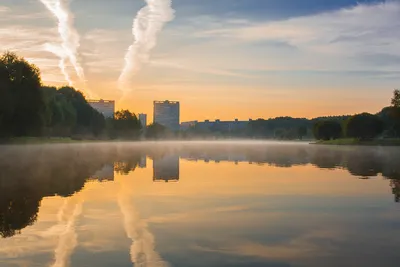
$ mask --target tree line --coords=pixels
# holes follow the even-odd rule
[[[36,136],[55,137],[71,137],[77,139],[138,139],[142,137],[149,139],[162,139],[166,138],[183,139],[214,138],[232,138],[271,139],[290,140],[307,138],[309,139],[328,140],[346,137],[365,139],[370,139],[380,136],[394,138],[400,138],[400,91],[395,89],[391,105],[377,114],[364,113],[351,116],[344,116],[322,117],[312,119],[285,117],[279,117],[271,119],[261,119],[250,121],[243,126],[231,128],[217,122],[210,127],[201,127],[197,124],[185,130],[174,132],[159,124],[153,124],[144,129],[136,115],[128,110],[122,110],[115,113],[114,118],[107,118],[90,106],[82,93],[72,87],[64,86],[59,88],[42,85],[40,70],[34,65],[13,53],[6,52],[0,58],[0,139],[6,139],[14,137]]]
[[[89,139],[94,138],[138,138],[141,130],[141,125],[136,115],[127,110],[118,111],[113,118],[106,119],[102,114],[90,106],[85,97],[81,92],[70,86],[64,86],[59,88],[42,85],[40,70],[34,65],[14,53],[6,52],[0,58],[0,139],[8,139],[14,137],[38,137],[42,136],[51,137],[68,137]]]
[[[383,108],[382,111],[377,114],[363,113],[354,115],[344,120],[336,120],[326,119],[316,122],[313,127],[313,133],[316,139],[321,140],[333,140],[341,138],[354,138],[362,140],[370,140],[378,137],[387,138],[400,138],[400,90],[394,90],[391,106]]]

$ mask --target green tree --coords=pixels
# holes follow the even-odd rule
[[[285,129],[279,128],[278,128],[274,130],[274,138],[279,139],[285,139],[286,133]]]
[[[74,109],[76,113],[76,125],[74,131],[75,134],[84,134],[88,133],[93,134],[96,136],[100,134],[105,128],[106,124],[104,116],[96,110],[90,106],[82,93],[71,87],[62,87],[56,92],[66,98],[65,99]]]
[[[41,91],[41,79],[39,69],[34,65],[29,63],[24,59],[13,53],[7,52],[0,57],[0,135],[7,136],[35,136],[40,135],[44,122],[45,107]]]
[[[305,126],[301,126],[297,128],[297,134],[299,139],[301,140],[305,137],[303,136],[306,136],[308,131],[307,132],[307,127]]]
[[[168,134],[168,129],[164,126],[155,122],[147,127],[146,134],[146,138],[151,139],[158,139],[165,138]]]
[[[42,87],[43,94],[46,105],[46,125],[49,135],[56,136],[71,136],[76,125],[77,119],[77,113],[74,107],[70,101],[66,97],[66,96],[58,92],[57,88],[53,87]]]
[[[400,137],[400,107],[396,107],[390,106],[391,107],[386,107],[381,110],[377,115],[380,117],[384,124],[384,129],[385,129],[384,133],[385,137]]]
[[[400,108],[400,90],[396,89],[395,91],[394,89],[393,97],[391,103],[393,107],[395,107]]]
[[[363,139],[371,139],[376,137],[382,133],[384,129],[384,124],[382,120],[378,116],[367,113],[363,113],[354,116],[348,119],[345,125],[345,131],[347,137]]]
[[[326,140],[337,139],[341,137],[343,132],[341,124],[339,122],[332,120],[322,120],[315,123],[313,128],[313,132],[314,136],[317,140]]]
[[[140,122],[135,114],[130,112],[129,110],[122,110],[116,112],[113,120],[113,130],[114,130],[117,137],[132,139],[135,139],[139,137],[141,132],[142,127]]]

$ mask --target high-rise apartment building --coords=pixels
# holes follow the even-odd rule
[[[145,128],[147,125],[147,114],[141,114],[143,113],[139,114],[139,120],[143,128]]]
[[[96,110],[101,113],[102,113],[105,118],[112,118],[114,117],[115,109],[115,101],[111,100],[104,100],[100,99],[102,100],[88,100],[89,105],[90,105]]]
[[[171,101],[165,100],[167,101],[154,101],[154,115],[153,122],[164,126],[170,129],[170,130],[177,131],[180,129],[180,103],[175,101]]]

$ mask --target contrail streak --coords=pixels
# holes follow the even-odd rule
[[[50,52],[51,52],[56,55],[60,58],[59,65],[61,72],[64,76],[65,80],[67,81],[69,86],[73,86],[73,82],[70,77],[66,69],[66,57],[61,48],[57,46],[50,44],[45,44],[45,49]]]
[[[135,41],[129,48],[125,56],[125,64],[119,79],[119,86],[121,90],[124,90],[130,74],[135,73],[141,69],[143,64],[147,63],[149,60],[151,50],[156,46],[158,33],[161,32],[166,23],[174,19],[174,11],[171,6],[172,2],[171,0],[145,0],[147,5],[140,10],[133,22],[132,33]]]
[[[53,48],[48,50],[60,57],[60,61],[59,66],[67,81],[72,86],[72,82],[66,70],[65,65],[67,60],[71,63],[75,71],[81,82],[85,82],[85,77],[83,69],[77,59],[78,49],[80,45],[79,35],[75,29],[73,25],[73,17],[68,10],[66,3],[65,4],[66,0],[40,0],[51,13],[57,18],[58,22],[58,31],[60,36],[62,40],[61,47],[57,49],[54,45]],[[49,48],[49,45],[46,47]]]

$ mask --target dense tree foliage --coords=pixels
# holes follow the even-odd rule
[[[82,93],[71,87],[65,87],[59,88],[42,86],[39,69],[22,58],[13,53],[6,53],[0,57],[0,137],[38,136],[42,135],[49,136],[76,136],[80,135],[89,136],[97,136],[101,134],[105,127],[105,120],[103,116],[89,105]]]
[[[376,137],[382,133],[384,129],[384,124],[382,120],[378,116],[367,113],[363,113],[354,116],[347,120],[345,127],[345,132],[347,137],[363,139],[371,139]]]
[[[166,127],[157,123],[152,123],[154,124],[149,125],[146,130],[146,138],[151,139],[159,139],[167,137],[170,133]]]
[[[317,121],[314,125],[313,129],[314,137],[318,140],[326,140],[337,139],[341,137],[343,132],[341,124],[339,122],[332,120],[320,120],[322,121]]]
[[[298,127],[297,132],[298,138],[301,140],[306,136],[308,132],[307,127],[303,125],[303,126]]]
[[[394,108],[395,107],[400,108],[400,90],[396,89],[395,91],[394,89],[394,93],[391,103]]]
[[[400,107],[396,107],[390,106],[392,107],[385,107],[382,111],[377,114],[382,121],[384,125],[384,136],[387,137],[393,138],[400,137]]]
[[[0,58],[0,136],[37,136],[41,134],[42,127],[44,123],[43,113],[45,109],[44,103],[41,91],[41,79],[39,69],[34,65],[28,63],[27,61],[13,53],[5,53]]]
[[[110,122],[110,126],[109,130],[111,131],[110,134],[112,138],[135,139],[139,138],[141,131],[142,127],[140,122],[135,114],[130,112],[129,110],[122,110],[116,112],[114,118]]]

